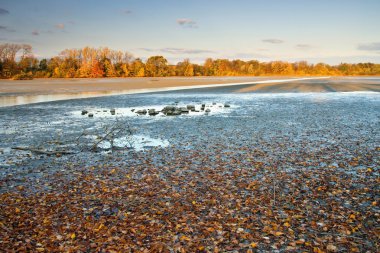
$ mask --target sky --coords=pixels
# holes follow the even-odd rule
[[[282,60],[291,62],[305,60],[312,63],[323,62],[331,64],[365,62],[380,63],[380,0],[106,0],[0,0],[0,43],[24,43],[32,45],[33,51],[38,58],[49,58],[57,55],[66,48],[103,47],[130,52],[135,57],[144,59],[154,55],[163,55],[172,64],[187,58],[196,63],[202,63],[207,58],[221,58],[265,61]]]

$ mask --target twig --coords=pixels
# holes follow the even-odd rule
[[[30,151],[38,154],[53,155],[61,154],[64,155],[75,154],[75,152],[69,151],[63,151],[65,150],[59,151],[49,151],[38,149],[31,148],[27,147],[12,147],[12,149],[17,150]]]

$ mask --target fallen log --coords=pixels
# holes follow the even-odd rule
[[[26,147],[12,147],[11,149],[17,150],[28,151],[39,154],[52,155],[64,155],[75,154],[75,152],[71,151],[67,151],[63,150],[59,151],[50,151],[38,149]]]

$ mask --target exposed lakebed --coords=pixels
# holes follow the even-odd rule
[[[0,108],[1,169],[0,173],[1,191],[24,196],[43,196],[54,193],[57,199],[79,198],[80,215],[75,218],[82,221],[88,217],[109,227],[114,224],[143,231],[140,224],[145,224],[147,231],[125,236],[130,246],[137,249],[150,248],[158,241],[164,241],[167,248],[183,247],[194,250],[204,244],[204,249],[247,250],[254,241],[260,250],[331,249],[348,250],[352,248],[374,250],[377,246],[375,231],[378,218],[380,118],[380,94],[376,92],[294,93],[261,94],[255,93],[235,94],[228,89],[200,90],[128,95],[53,102],[4,108]],[[125,120],[133,130],[138,148],[116,150],[112,152],[81,152],[71,155],[48,156],[10,149],[15,146],[52,147],[66,142],[66,149],[76,150],[76,140],[86,128],[89,132],[101,130],[116,119]],[[199,111],[177,116],[155,115],[139,115],[131,110],[155,109],[160,110],[167,105],[181,106],[205,104],[211,110],[209,114]],[[86,198],[94,193],[80,194],[65,185],[85,190],[81,182],[85,182],[95,189],[101,184],[112,191],[104,201],[94,194],[95,205]],[[10,211],[15,205],[10,198],[4,198]],[[92,118],[81,114],[82,109],[95,114]],[[71,244],[63,239],[62,249],[69,249]],[[115,218],[129,221],[119,225]],[[76,232],[77,238],[87,232]],[[115,108],[115,115],[111,115],[110,108]],[[170,214],[166,207],[177,211]],[[274,218],[279,225],[271,224]],[[52,239],[46,238],[45,245]],[[346,224],[349,215],[351,221]]]

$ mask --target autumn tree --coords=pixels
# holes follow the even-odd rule
[[[168,72],[168,64],[166,59],[162,56],[151,56],[147,61],[145,66],[146,72],[145,74],[148,76],[155,77],[162,77],[167,76]]]
[[[185,59],[183,62],[179,62],[176,66],[176,75],[179,76],[194,76],[194,71],[193,64],[191,64],[189,59]]]

